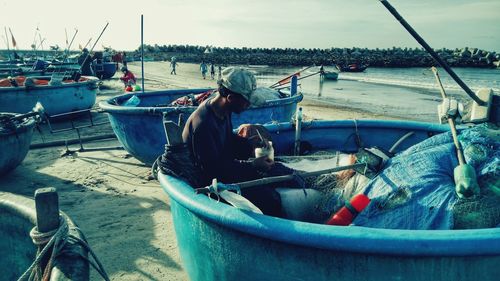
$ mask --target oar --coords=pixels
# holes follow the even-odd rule
[[[101,37],[108,26],[109,24],[109,22],[107,22],[105,26],[96,40],[93,45],[89,52],[87,54],[83,61],[84,62],[91,53],[95,47]],[[83,62],[82,65],[80,67],[80,72],[83,65]],[[86,44],[89,44],[91,39],[88,40],[90,41]]]
[[[487,103],[474,94],[470,88],[461,80],[449,66],[426,42],[406,21],[388,1],[384,0],[379,0],[387,9],[403,26],[416,40],[435,60],[439,63],[466,93],[478,104],[482,106],[488,105]]]
[[[336,172],[346,170],[357,168],[367,167],[367,163],[357,163],[357,164],[342,166],[329,169],[322,170],[310,172],[305,172],[294,174],[279,176],[269,177],[243,182],[238,183],[234,183],[234,185],[238,185],[240,189],[263,185],[272,183],[281,182],[292,180],[297,176],[305,178],[306,177],[318,176],[319,175]],[[205,194],[217,191],[213,186],[206,186],[208,187],[198,188],[194,190],[198,194]]]
[[[270,88],[277,89],[287,88],[291,86],[282,86],[288,84],[292,81],[291,80],[286,82],[280,85],[270,86]],[[297,81],[310,77],[315,75],[320,74],[320,71],[319,71],[299,78],[297,78]],[[286,78],[281,80],[279,81],[282,81],[284,80],[288,78]]]
[[[280,85],[280,81],[281,82],[285,80],[290,78],[298,73],[302,72],[312,67],[313,66],[308,66],[297,72],[295,72],[292,74],[282,79],[281,79],[277,82],[270,86],[268,87],[272,88],[276,87]]]

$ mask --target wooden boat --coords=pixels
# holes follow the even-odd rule
[[[35,124],[34,118],[27,118],[19,122],[14,123],[15,127],[11,128],[4,126],[1,119],[15,116],[17,114],[11,113],[0,113],[0,175],[1,175],[17,167],[25,158],[29,150]]]
[[[141,102],[136,106],[132,107],[124,105],[134,94],[124,94],[99,103],[99,107],[107,113],[114,131],[118,139],[127,151],[139,160],[147,164],[152,164],[156,159],[160,155],[164,152],[164,146],[166,143],[162,119],[164,115],[166,119],[177,122],[181,113],[185,121],[196,108],[195,106],[186,106],[178,107],[170,106],[170,103],[178,98],[191,94],[199,94],[212,89],[183,89],[181,90],[172,90],[154,91],[136,94]],[[233,125],[236,127],[241,124],[250,123],[259,123],[263,124],[275,121],[278,122],[290,121],[296,112],[297,104],[304,97],[300,93],[296,95],[274,100],[267,101],[263,106],[250,108],[244,112],[238,115],[233,115]]]
[[[180,253],[184,268],[192,280],[344,280],[497,280],[500,273],[500,228],[465,230],[404,230],[371,228],[356,226],[333,226],[278,218],[241,210],[209,198],[205,195],[195,193],[192,186],[181,179],[159,173],[159,182],[170,198],[169,208],[172,214]],[[349,120],[332,121],[313,121],[302,126],[301,140],[311,143],[313,148],[322,149],[330,148],[350,153],[358,150],[357,140],[361,139],[365,147],[375,146],[388,150],[397,139],[411,131],[415,134],[402,142],[398,151],[420,142],[432,135],[449,130],[448,126],[426,123],[403,121]],[[276,153],[283,155],[293,150],[295,130],[293,124],[267,125],[272,135]]]
[[[76,82],[72,80],[63,80],[51,75],[51,79],[40,77],[41,79],[31,78],[31,85],[26,86],[27,77],[17,76],[14,83],[7,79],[0,79],[0,112],[5,112],[24,113],[30,111],[38,101],[44,106],[45,112],[49,115],[55,115],[80,110],[89,109],[95,104],[98,78],[83,76]],[[12,85],[13,83],[18,86]]]
[[[0,191],[0,237],[2,237],[0,244],[0,267],[2,270],[1,280],[17,280],[29,267],[35,259],[37,252],[37,246],[34,245],[30,235],[30,230],[37,224],[36,212],[34,200],[22,196]],[[65,248],[66,252],[56,257],[55,261],[55,265],[51,272],[51,276],[50,280],[54,281],[71,280],[78,280],[82,281],[89,280],[89,263],[83,258],[87,256],[87,250],[81,246],[72,242],[67,242]],[[84,240],[84,238],[71,219],[66,214],[61,213],[62,217],[67,223],[69,227],[69,234]]]
[[[326,80],[337,80],[338,78],[338,73],[333,71],[325,71],[323,75]]]
[[[339,71],[344,72],[361,72],[365,71],[368,66],[369,65],[355,64],[343,65],[339,65],[337,64],[336,66]]]

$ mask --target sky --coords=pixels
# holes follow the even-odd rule
[[[6,36],[12,48],[10,28],[19,49],[30,49],[33,42],[45,49],[50,45],[57,45],[64,49],[76,32],[75,40],[70,49],[76,50],[90,41],[89,50],[93,45],[108,22],[109,24],[93,50],[99,50],[106,46],[118,50],[132,51],[141,45],[141,15],[143,15],[144,44],[153,45],[194,45],[224,47],[305,48],[359,47],[364,48],[421,47],[378,0],[208,0],[144,0],[140,1],[90,0],[75,1],[71,0],[50,0],[43,3],[33,0],[0,0],[0,25],[1,29],[0,49],[7,49]],[[388,0],[415,30],[435,49],[473,47],[500,53],[500,0]]]

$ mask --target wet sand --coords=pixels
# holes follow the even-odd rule
[[[65,153],[65,146],[51,147],[31,150],[22,164],[13,171],[0,177],[0,190],[32,197],[36,188],[55,187],[59,193],[60,209],[65,212],[78,224],[112,280],[187,280],[187,276],[182,268],[171,217],[168,197],[162,190],[158,182],[150,177],[150,167],[144,165],[132,157],[124,150],[115,150]],[[216,87],[216,81],[211,79],[203,80],[198,70],[198,65],[180,63],[177,69],[178,75],[170,75],[169,63],[165,62],[147,62],[145,66],[145,90],[162,89]],[[376,114],[356,108],[323,103],[306,97],[300,104],[307,119],[349,119],[354,118],[401,119],[388,114]],[[98,95],[98,100],[103,100],[121,93],[121,84],[118,73],[112,80],[104,81],[103,89]],[[50,134],[46,125],[43,125],[43,140],[47,142],[57,140],[77,138],[76,131],[54,134]],[[107,124],[81,130],[84,137],[112,134],[111,127]],[[85,148],[120,145],[115,139],[83,144]],[[129,69],[141,78],[140,63],[129,63]],[[105,122],[107,118],[105,114],[93,112],[95,120]],[[35,131],[33,143],[42,143],[42,137]],[[101,280],[95,270],[91,269],[91,280]],[[79,145],[71,145],[70,150],[78,150]],[[63,127],[67,122],[52,125]]]

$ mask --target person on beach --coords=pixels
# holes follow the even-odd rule
[[[201,169],[202,185],[210,185],[214,177],[224,183],[234,183],[261,178],[266,175],[277,173],[281,174],[292,173],[281,165],[275,165],[274,161],[266,155],[252,160],[246,160],[253,155],[254,148],[262,144],[252,143],[251,139],[242,137],[233,133],[233,127],[231,119],[232,113],[240,113],[246,110],[250,105],[250,99],[256,88],[256,80],[253,74],[247,70],[230,66],[222,71],[222,77],[218,82],[219,86],[217,92],[199,106],[189,117],[184,127],[182,135],[183,140],[188,146],[196,166]],[[267,215],[281,216],[281,201],[278,193],[270,186],[243,189],[241,194],[253,203]]]
[[[80,66],[81,74],[85,76],[94,76],[94,74],[93,70],[91,66],[92,60],[93,62],[93,58],[89,53],[89,52],[87,48],[83,48],[82,53],[79,57],[78,59],[78,63]]]
[[[171,75],[176,75],[176,70],[177,62],[173,57],[170,64],[171,70]]]
[[[200,68],[203,79],[206,79],[206,75],[208,71],[208,67],[207,65],[203,60],[200,65]]]
[[[134,74],[130,71],[129,71],[127,67],[123,66],[121,69],[123,76],[119,78],[124,84],[126,88],[130,86],[131,87],[136,84],[136,79]]]
[[[210,66],[210,69],[211,79],[215,79],[215,64],[212,62]]]

